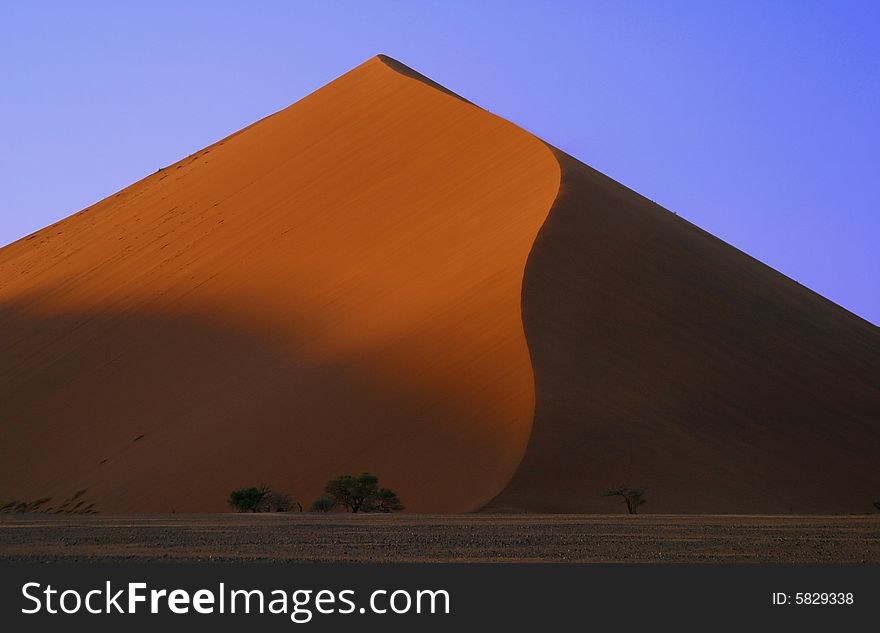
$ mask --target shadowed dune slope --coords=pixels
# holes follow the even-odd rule
[[[309,502],[331,475],[364,470],[375,472],[414,511],[467,511],[481,507],[505,486],[520,461],[529,436],[534,408],[534,383],[520,314],[521,282],[528,253],[556,195],[561,170],[547,145],[510,123],[434,87],[396,61],[378,56],[281,112],[156,173],[98,204],[0,250],[0,498],[31,500],[50,495],[56,503],[77,491],[100,512],[222,511],[230,489],[265,482]]]
[[[880,335],[878,329],[502,119],[492,115],[392,59],[380,55],[290,107],[0,252],[0,498],[61,500],[83,489],[81,500],[101,511],[215,511],[234,487],[265,482],[310,501],[331,475],[362,470],[377,472],[413,511],[620,512],[622,502],[601,496],[604,488],[624,484],[649,488],[649,510],[664,512],[865,512],[880,493]]]
[[[565,512],[620,512],[622,499],[601,497],[603,490],[623,484],[648,488],[647,512],[796,513],[867,513],[880,494],[880,330],[870,324],[563,153],[557,152],[563,171],[560,193],[530,255],[523,284],[523,318],[536,378],[537,404],[533,432],[523,463],[505,491],[488,507],[493,509]]]

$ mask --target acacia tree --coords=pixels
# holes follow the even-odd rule
[[[344,507],[350,512],[393,512],[402,510],[404,507],[394,491],[384,488],[379,488],[378,477],[367,472],[363,472],[356,476],[342,475],[328,481],[325,487],[325,496],[332,500],[334,505],[340,505]]]
[[[302,506],[289,494],[273,489],[266,485],[258,487],[252,487],[244,488],[231,492],[227,502],[240,512],[287,512],[292,510],[295,505],[302,512]]]
[[[631,488],[627,486],[621,486],[616,488],[611,489],[604,491],[604,496],[619,496],[624,499],[629,514],[636,514],[639,506],[643,505],[647,502],[645,489],[641,488]]]
[[[264,486],[261,490],[265,490],[261,505],[264,510],[268,512],[291,512],[295,505],[300,513],[303,511],[302,505],[289,494],[273,489]]]
[[[310,512],[328,512],[334,508],[336,504],[335,499],[327,494],[323,494],[311,503]]]
[[[240,512],[259,512],[266,492],[262,489],[255,487],[249,487],[236,490],[231,492],[228,499],[228,503]]]
[[[325,492],[335,500],[336,504],[341,505],[351,512],[356,513],[366,508],[364,506],[378,495],[378,477],[367,472],[363,472],[356,476],[342,475],[328,481],[325,487]]]
[[[395,491],[385,488],[380,488],[375,502],[373,506],[376,512],[388,513],[400,511],[404,509],[404,508]]]
[[[878,510],[880,510],[880,500],[873,502],[873,507]]]

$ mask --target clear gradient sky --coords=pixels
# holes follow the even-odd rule
[[[148,2],[8,2],[0,8],[0,244],[6,244],[90,204],[208,144],[303,97],[378,52],[389,54],[474,102],[510,120],[872,322],[880,319],[880,2],[743,1],[737,2],[626,1],[194,2],[152,0]]]

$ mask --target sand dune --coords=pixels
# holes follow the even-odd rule
[[[880,333],[871,325],[388,57],[378,56],[289,107],[60,222],[0,250],[0,499],[67,498],[76,491],[104,512],[220,511],[233,487],[265,482],[310,501],[330,475],[367,469],[380,475],[412,511],[453,512],[493,509],[557,512],[618,510],[600,491],[623,482],[648,486],[655,511],[861,512],[877,494],[876,457],[880,448]]]

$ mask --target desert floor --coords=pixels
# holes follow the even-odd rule
[[[0,517],[0,561],[219,561],[440,562],[880,562],[880,516],[573,515],[363,515],[294,513],[290,514],[116,515],[7,515]]]

